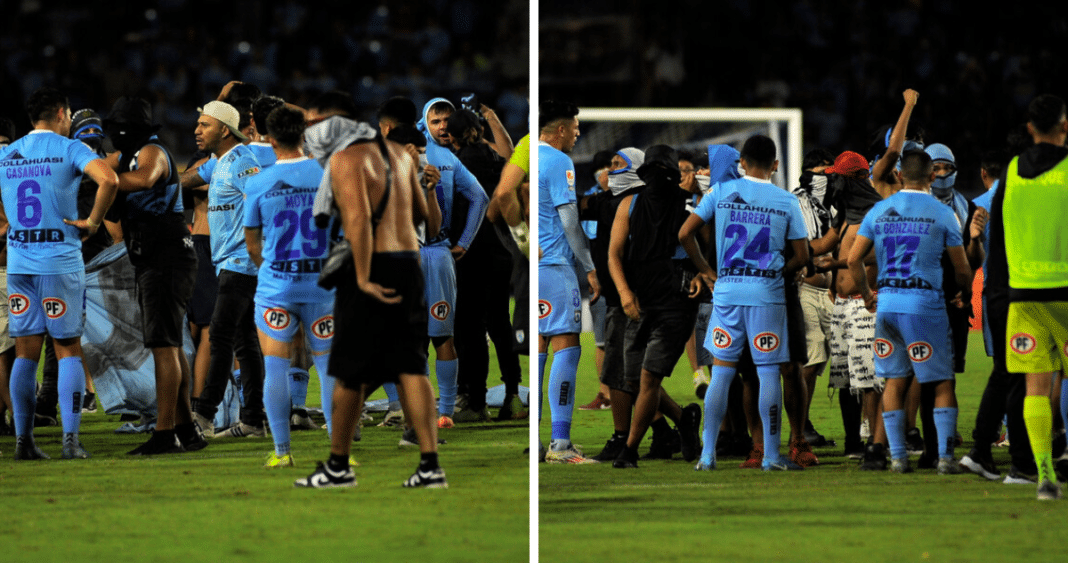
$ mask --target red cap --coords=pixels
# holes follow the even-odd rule
[[[825,173],[835,173],[840,175],[851,176],[861,171],[868,172],[868,161],[861,155],[852,151],[845,151],[836,158],[833,166],[825,169]]]

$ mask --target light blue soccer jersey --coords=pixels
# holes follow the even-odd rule
[[[538,230],[539,248],[542,253],[540,263],[548,265],[573,265],[574,256],[564,232],[563,225],[556,208],[571,203],[577,203],[575,187],[575,174],[573,162],[566,154],[543,142],[538,143],[538,193],[539,201]]]
[[[713,185],[694,212],[706,222],[713,220],[717,247],[716,267],[718,275],[715,290],[715,304],[720,305],[735,305],[756,306],[785,303],[784,284],[782,270],[785,265],[784,250],[788,240],[807,239],[807,231],[797,197],[767,181],[761,181],[749,176]]]
[[[256,158],[261,168],[266,168],[274,164],[276,160],[276,155],[273,149],[269,144],[263,143],[250,143],[246,145]],[[218,162],[216,157],[213,154],[209,159],[200,165],[197,169],[197,173],[205,183],[210,184],[212,175]]]
[[[184,208],[181,195],[177,193],[180,189],[177,172],[169,152],[163,147],[152,141],[159,141],[153,136],[149,143],[161,149],[167,157],[169,168],[169,176],[163,179],[166,183],[163,190],[158,190],[155,185],[152,188],[136,192],[126,193],[126,217],[134,217],[147,214],[157,216],[163,215],[168,212],[183,212]],[[129,171],[136,171],[138,167],[137,153],[129,163]],[[170,205],[173,199],[173,207]]]
[[[7,238],[8,255],[7,270],[9,274],[63,274],[84,270],[79,229],[62,223],[64,219],[78,220],[77,197],[82,174],[89,163],[99,157],[80,141],[66,138],[51,131],[35,130],[0,150],[0,194],[9,223]]]
[[[301,303],[333,301],[333,292],[317,286],[322,263],[328,254],[328,230],[316,228],[312,210],[314,198],[324,171],[315,159],[303,158],[283,160],[253,176],[246,185],[248,196],[245,203],[244,227],[263,228],[262,262],[259,268],[256,299],[281,299],[288,303]]]
[[[876,204],[864,218],[858,234],[873,241],[878,265],[877,289],[878,293],[877,312],[924,314],[945,311],[941,257],[945,248],[962,245],[961,229],[953,210],[929,194],[903,190]]]
[[[245,241],[243,226],[244,220],[244,208],[247,182],[262,170],[250,149],[243,145],[237,145],[221,157],[212,174],[212,178],[208,191],[208,221],[211,234],[210,239],[213,263],[217,274],[223,269],[255,276],[258,270],[249,258]]]
[[[991,209],[993,199],[999,186],[1000,180],[995,180],[990,189],[972,200],[976,207],[985,209],[989,213]],[[989,256],[990,232],[990,223],[988,221],[984,228],[984,234],[982,242],[985,253],[983,265],[985,268],[986,262],[986,257]],[[984,287],[985,285],[985,277],[984,279]]]

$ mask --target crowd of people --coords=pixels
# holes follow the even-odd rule
[[[1068,164],[1068,119],[1062,98],[1040,94],[1027,105],[1026,119],[1003,149],[986,153],[979,172],[987,191],[971,201],[955,188],[958,167],[951,148],[909,127],[920,93],[909,89],[896,122],[875,132],[881,144],[871,161],[858,152],[813,148],[804,155],[802,176],[789,192],[768,181],[778,167],[774,142],[764,135],[751,136],[740,148],[717,144],[698,154],[665,146],[611,148],[596,154],[592,187],[576,176],[568,154],[579,135],[579,110],[573,103],[544,101],[539,112],[539,386],[552,350],[547,396],[550,404],[551,438],[540,454],[546,463],[611,463],[614,468],[638,468],[641,439],[653,428],[647,458],[670,458],[678,452],[699,471],[714,471],[729,456],[745,457],[740,467],[779,472],[819,466],[813,447],[836,447],[808,419],[809,404],[823,372],[838,394],[844,433],[843,455],[868,471],[913,472],[913,464],[945,474],[974,473],[992,481],[1003,479],[990,451],[1006,420],[1012,464],[1003,482],[1036,485],[1038,500],[1058,499],[1068,472],[1064,427],[1068,425],[1068,386],[1058,383],[1068,360],[1068,253],[1059,212],[1068,202],[1059,170]],[[570,442],[578,372],[583,298],[590,302],[600,391],[581,409],[612,409],[612,433],[601,452],[588,456]],[[976,416],[970,452],[958,458],[954,448],[961,444],[954,374],[963,373],[971,316],[981,314],[991,373]],[[696,394],[704,403],[682,407],[661,385],[686,353]],[[984,271],[983,312],[972,312],[971,288],[978,269]],[[788,444],[782,445],[783,418],[791,425]]]
[[[63,459],[89,458],[79,438],[81,412],[94,403],[85,390],[93,376],[82,361],[87,255],[123,242],[134,272],[143,346],[153,357],[156,412],[151,437],[128,453],[141,456],[179,454],[207,448],[214,439],[270,437],[274,446],[263,467],[292,468],[291,429],[319,430],[306,405],[310,367],[318,376],[325,427],[331,439],[330,457],[297,487],[354,487],[352,443],[360,438],[367,396],[384,386],[390,406],[382,425],[405,427],[399,444],[419,447],[421,463],[405,487],[445,488],[448,483],[437,459],[438,430],[467,422],[488,422],[489,334],[496,352],[505,394],[496,420],[517,420],[528,416],[520,394],[520,354],[526,353],[525,316],[509,317],[514,275],[528,267],[523,249],[527,160],[493,110],[470,95],[456,102],[434,97],[419,114],[411,98],[396,96],[380,103],[375,124],[359,121],[352,95],[332,89],[302,107],[235,79],[199,108],[193,129],[198,151],[183,169],[163,141],[148,95],[121,96],[107,112],[72,107],[66,93],[48,86],[33,91],[25,105],[33,130],[19,138],[10,118],[0,124],[0,189],[6,218],[4,347],[0,354],[4,410],[11,413],[15,460],[48,459],[34,441],[34,426],[63,422]],[[53,395],[37,398],[36,369],[46,340],[57,362]],[[230,381],[237,382],[242,396],[239,420],[216,428],[219,407]],[[429,380],[429,346],[434,346],[439,401]],[[194,336],[196,355],[188,359],[182,349],[185,332]]]

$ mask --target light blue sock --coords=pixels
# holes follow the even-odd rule
[[[954,457],[956,427],[958,415],[958,408],[943,407],[933,409],[933,415],[939,441],[938,449],[940,458],[950,458]]]
[[[290,452],[290,418],[291,406],[290,383],[291,379],[289,373],[290,359],[276,356],[264,355],[264,366],[263,402],[268,421],[275,446],[275,453],[280,456]]]
[[[782,398],[780,374],[780,366],[774,365],[757,366],[757,370],[760,386],[758,406],[763,427],[764,447],[764,460],[773,463],[779,462],[779,452],[781,444],[782,404]]]
[[[543,403],[544,393],[542,392],[545,388],[544,385],[544,373],[548,355],[547,353],[539,353],[538,392],[538,417],[539,423],[542,419]]]
[[[436,360],[435,369],[439,390],[439,394],[438,411],[439,415],[452,416],[453,414],[457,390],[457,381],[458,359],[452,360]]]
[[[80,357],[69,357],[58,360],[58,381],[57,386],[61,418],[64,434],[75,434],[79,432],[81,418],[82,400],[85,390],[85,374]]]
[[[239,399],[240,407],[244,407],[245,400],[243,392],[241,388],[241,368],[237,368],[232,371],[232,374],[235,382],[234,389],[236,395]]]
[[[323,354],[321,355],[313,355],[312,359],[320,381],[320,391],[321,407],[326,421],[328,437],[332,430],[332,397],[336,381],[334,377],[328,373],[329,354]],[[395,385],[394,392],[396,392]]]
[[[397,391],[396,384],[392,383],[384,383],[382,386],[387,395],[389,403],[388,410],[391,411],[398,411],[402,410],[398,392]]]
[[[552,440],[565,440],[570,441],[570,432],[575,400],[575,387],[578,365],[581,354],[581,347],[575,346],[555,351],[549,377],[548,398],[550,402],[550,409],[552,433]]]
[[[17,436],[30,436],[33,432],[33,425],[36,402],[36,374],[38,362],[22,358],[15,358],[9,384],[9,389],[12,401],[13,419]]]
[[[728,407],[730,385],[736,374],[736,368],[730,367],[713,365],[710,382],[704,397],[703,446],[700,462],[712,466],[716,460],[716,451],[719,429]]]
[[[297,367],[288,367],[288,390],[292,406],[302,408],[306,406],[310,376],[308,371]]]
[[[904,427],[905,419],[903,410],[900,409],[896,410],[883,412],[883,419],[890,451],[891,459],[903,459],[907,458],[907,450]]]

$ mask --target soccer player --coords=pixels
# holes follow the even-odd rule
[[[953,457],[957,412],[952,361],[953,347],[943,292],[941,257],[946,250],[951,258],[957,284],[966,287],[972,275],[962,243],[959,223],[952,211],[930,195],[930,184],[935,178],[932,160],[928,154],[914,149],[902,155],[900,169],[901,191],[876,205],[865,216],[850,252],[848,260],[851,275],[868,311],[877,313],[874,346],[876,373],[887,380],[882,399],[883,416],[891,457],[891,470],[903,474],[911,471],[906,449],[904,401],[912,375],[923,385],[934,388],[934,421],[938,431],[938,474],[958,474],[961,470]],[[869,285],[863,259],[874,247],[878,267],[877,296]]]
[[[547,394],[550,404],[552,438],[544,459],[548,463],[594,463],[572,445],[570,433],[575,400],[575,385],[581,350],[579,340],[581,329],[581,298],[574,269],[576,260],[585,272],[591,289],[591,302],[599,297],[600,285],[578,217],[574,166],[567,154],[572,150],[579,135],[578,109],[573,103],[545,100],[539,108],[539,141],[538,237],[541,256],[539,262],[539,390],[542,385],[549,347],[554,353]]]
[[[65,459],[89,457],[78,439],[85,382],[80,341],[84,325],[85,270],[80,252],[82,236],[95,234],[115,196],[118,180],[113,170],[83,143],[69,138],[71,115],[69,100],[60,91],[44,86],[29,96],[26,107],[34,130],[0,151],[0,165],[5,171],[0,177],[0,194],[9,223],[7,234],[10,333],[16,339],[16,358],[12,369],[10,386],[16,435],[15,460],[48,458],[34,443],[33,430],[36,372],[45,333],[54,337],[59,363],[59,395],[64,433],[62,455]],[[98,190],[92,212],[84,219],[77,218],[76,201],[82,172],[97,182]]]
[[[1042,501],[1060,498],[1062,493],[1055,474],[1051,448],[1052,412],[1049,398],[1054,376],[1068,365],[1068,241],[1064,234],[1063,218],[1068,214],[1068,195],[1064,179],[1068,169],[1068,120],[1063,98],[1043,93],[1029,104],[1027,129],[1036,144],[1010,162],[992,202],[989,286],[1008,287],[1009,301],[1006,337],[1007,371],[1026,373],[1026,396],[1024,400],[1024,418],[1038,470],[1037,498]]]
[[[698,271],[701,282],[714,290],[714,310],[703,346],[714,354],[713,373],[705,398],[704,446],[696,470],[710,470],[716,467],[715,454],[719,428],[726,410],[730,382],[734,378],[743,347],[750,347],[760,383],[759,412],[763,427],[764,455],[761,466],[765,471],[802,469],[799,465],[778,453],[781,443],[782,398],[780,371],[790,359],[787,331],[785,284],[808,260],[807,233],[797,197],[771,184],[770,178],[778,166],[774,141],[765,136],[757,135],[747,139],[740,153],[740,163],[746,174],[743,178],[715,184],[679,230],[679,238]],[[716,270],[712,269],[695,243],[695,234],[705,223],[715,220]],[[788,243],[793,250],[793,256],[788,262],[782,254]]]
[[[439,388],[439,426],[449,427],[453,421],[457,384],[458,359],[453,340],[455,317],[456,284],[455,261],[461,259],[471,245],[483,219],[489,198],[474,176],[449,149],[451,138],[447,131],[448,118],[454,110],[452,103],[443,98],[434,98],[424,105],[423,118],[416,124],[427,138],[426,159],[441,172],[441,177],[437,187],[437,200],[442,213],[442,225],[440,233],[427,233],[427,244],[420,249],[425,274],[429,320],[428,331],[436,352],[435,372]],[[470,203],[462,233],[452,232],[453,214],[453,203],[458,194]],[[476,412],[466,408],[455,414],[455,422],[489,421],[488,409]]]
[[[239,130],[239,112],[226,102],[211,101],[202,108],[195,132],[198,148],[210,151],[219,161],[211,175],[208,193],[208,217],[211,234],[212,260],[218,274],[219,288],[210,328],[211,362],[205,387],[195,407],[194,418],[205,437],[264,437],[262,406],[263,360],[256,333],[253,311],[257,269],[249,257],[242,227],[247,181],[260,171],[260,164],[247,146],[242,144],[248,137]],[[216,435],[213,420],[230,376],[235,353],[241,369],[241,385],[244,398],[240,422]]]
[[[275,163],[248,182],[244,221],[246,243],[250,258],[259,268],[255,302],[255,320],[264,360],[263,400],[275,447],[265,464],[266,468],[291,467],[294,463],[290,449],[290,414],[291,400],[289,382],[291,342],[298,328],[304,326],[306,346],[310,349],[321,383],[321,401],[329,432],[332,421],[332,398],[334,382],[328,371],[329,351],[334,331],[334,292],[318,286],[320,266],[328,251],[328,230],[316,228],[311,208],[324,171],[318,163],[304,155],[301,144],[306,123],[302,111],[281,106],[270,112],[264,123],[277,158]]]

